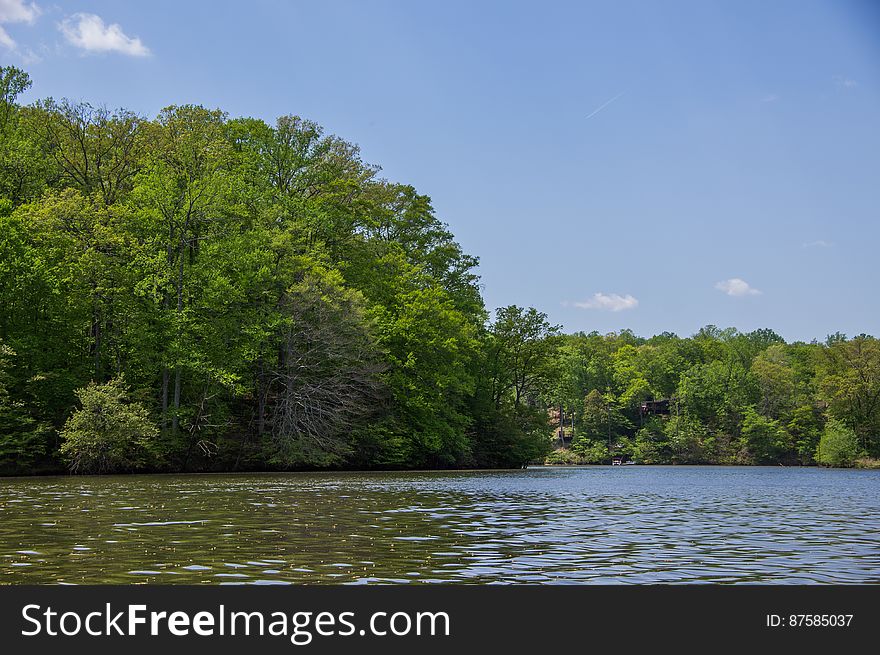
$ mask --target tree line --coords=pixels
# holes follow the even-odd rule
[[[571,447],[552,454],[551,462],[595,463],[608,461],[613,454],[642,463],[830,465],[835,466],[877,466],[880,455],[880,341],[864,334],[848,340],[842,333],[829,336],[824,343],[787,343],[772,330],[762,329],[747,333],[707,326],[688,339],[666,333],[644,340],[627,331],[606,335],[582,333],[561,337],[554,362],[556,383],[550,393],[569,420]],[[666,400],[657,412],[655,400]]]
[[[194,105],[170,106],[152,120],[128,111],[48,98],[25,106],[19,101],[31,78],[16,67],[0,67],[0,473],[275,470],[323,467],[377,468],[510,467],[543,460],[553,447],[547,408],[561,406],[574,423],[572,448],[551,454],[551,461],[605,462],[613,451],[650,462],[847,463],[878,455],[880,357],[876,339],[833,337],[825,344],[786,344],[769,330],[746,334],[709,328],[688,339],[665,334],[645,340],[629,333],[565,335],[535,308],[504,307],[489,315],[480,293],[476,258],[464,252],[425,196],[411,186],[382,179],[379,168],[364,162],[356,146],[297,116],[283,116],[272,124]],[[670,416],[644,416],[640,403],[649,398],[671,398]],[[819,457],[824,436],[842,454],[833,461]]]
[[[273,125],[197,106],[170,106],[151,121],[128,111],[48,99],[24,106],[17,100],[31,83],[24,70],[0,67],[0,472],[175,470],[285,469],[328,466],[381,467],[520,466],[546,452],[548,427],[530,380],[515,379],[505,363],[550,329],[545,321],[524,332],[518,317],[538,315],[514,307],[489,321],[474,271],[477,259],[465,253],[433,210],[430,199],[409,186],[381,179],[378,168],[363,162],[357,147],[296,116],[282,116]]]

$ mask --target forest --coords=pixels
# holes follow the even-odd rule
[[[880,341],[865,334],[849,339],[840,333],[828,336],[824,343],[789,343],[771,330],[761,329],[747,333],[707,325],[689,339],[666,333],[644,340],[625,330],[615,334],[578,334],[561,336],[553,357],[554,374],[549,396],[561,408],[570,448],[552,453],[550,461],[560,463],[602,463],[615,454],[639,463],[758,465],[812,465],[877,467],[880,442]]]
[[[429,200],[411,186],[382,179],[379,168],[363,161],[358,147],[293,114],[271,123],[192,105],[166,107],[152,120],[128,111],[47,98],[25,106],[19,99],[32,83],[26,71],[0,66],[0,474],[397,468],[520,467],[529,463],[607,463],[617,453],[638,462],[873,466],[880,455],[880,346],[874,337],[832,335],[823,343],[788,343],[769,329],[746,333],[709,326],[687,339],[666,333],[646,339],[628,332],[565,334],[537,309],[508,306],[489,312],[481,298],[476,258],[464,252]],[[568,442],[558,449],[551,411],[563,414]],[[644,412],[643,402],[667,400],[665,413]]]

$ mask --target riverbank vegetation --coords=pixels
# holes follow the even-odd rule
[[[875,338],[832,336],[823,344],[788,344],[769,330],[747,333],[708,327],[689,339],[667,334],[645,339],[631,333],[562,335],[541,311],[510,306],[489,314],[480,295],[475,257],[465,253],[433,211],[430,199],[412,187],[383,179],[378,168],[363,161],[357,147],[294,115],[271,123],[196,106],[171,106],[150,120],[130,112],[50,99],[23,106],[18,98],[31,84],[26,72],[0,66],[0,473],[245,470],[310,468],[509,467],[542,460],[553,446],[548,408],[562,408],[572,427],[570,450],[553,457],[600,463],[618,452],[646,463],[815,463],[850,466],[880,456],[880,355]],[[643,402],[669,398],[667,414],[645,413]]]
[[[552,453],[549,463],[596,463],[608,461],[612,454],[643,463],[828,465],[870,467],[880,453],[880,341],[864,335],[849,339],[840,334],[830,335],[824,343],[788,343],[769,329],[747,333],[708,326],[688,339],[665,333],[646,340],[626,331],[615,334],[578,334],[561,337],[555,361],[554,387],[550,395],[557,400],[572,439],[568,449]]]
[[[95,471],[281,469],[330,466],[373,467],[519,466],[542,456],[549,446],[546,414],[538,401],[546,338],[553,329],[539,313],[508,307],[491,320],[483,305],[474,269],[478,260],[464,252],[432,210],[430,199],[410,186],[381,179],[378,168],[362,161],[357,147],[296,116],[282,116],[273,125],[197,106],[169,106],[152,121],[129,112],[49,99],[23,107],[17,100],[31,83],[25,72],[8,66],[0,76],[0,472]]]

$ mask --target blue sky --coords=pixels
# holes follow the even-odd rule
[[[459,2],[377,1],[117,2],[0,0],[0,61],[25,67],[35,82],[26,100],[50,96],[125,107],[152,117],[166,104],[194,102],[268,120],[289,112],[316,120],[332,133],[359,144],[367,161],[381,165],[386,178],[412,184],[429,196],[468,252],[478,255],[487,306],[533,305],[569,331],[631,329],[644,336],[668,330],[687,336],[706,324],[752,329],[769,326],[790,340],[820,338],[831,332],[880,334],[880,210],[880,8],[872,2],[703,2]]]

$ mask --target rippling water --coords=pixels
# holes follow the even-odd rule
[[[453,582],[488,583],[849,583],[880,582],[880,472],[805,468],[675,467],[535,468],[523,471],[91,477],[0,479],[0,583],[444,583]]]

